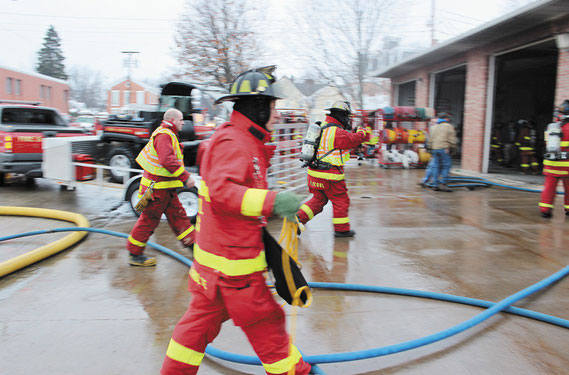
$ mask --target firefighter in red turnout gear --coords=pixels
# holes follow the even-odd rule
[[[559,180],[563,181],[564,191],[564,205],[565,215],[569,215],[569,100],[565,100],[559,110],[560,114],[558,124],[549,124],[547,131],[547,151],[544,158],[543,165],[543,173],[545,176],[544,188],[542,191],[539,206],[542,217],[549,218],[552,216],[552,210],[554,206],[554,201]],[[559,152],[555,152],[556,147],[551,145],[552,141],[557,141],[555,133],[559,134],[559,130],[550,132],[552,125],[556,125],[555,128],[560,129],[561,137],[559,144]]]
[[[259,358],[267,374],[286,374],[293,369],[297,375],[307,375],[312,367],[303,360],[297,348],[290,344],[285,324],[285,314],[272,295],[264,276],[267,266],[262,235],[267,217],[273,214],[293,219],[301,203],[301,198],[293,193],[268,191],[267,169],[275,147],[266,145],[270,138],[273,125],[278,118],[275,103],[278,97],[273,75],[274,66],[246,71],[238,76],[233,83],[229,94],[218,99],[216,103],[227,101],[235,102],[230,120],[219,127],[211,138],[201,163],[202,181],[199,187],[199,210],[196,225],[197,238],[194,248],[194,264],[190,270],[189,289],[192,295],[189,307],[174,329],[160,374],[196,374],[204,355],[205,348],[218,335],[222,323],[230,318],[243,330]]]
[[[143,210],[127,240],[127,248],[130,253],[130,264],[136,266],[154,266],[157,259],[146,257],[143,253],[144,249],[148,240],[160,222],[162,214],[166,215],[168,223],[175,234],[185,247],[191,247],[194,241],[194,228],[182,205],[177,196],[176,189],[185,186],[190,187],[194,186],[193,180],[185,169],[183,161],[183,157],[177,134],[184,124],[182,112],[172,108],[165,111],[163,123],[153,132],[150,140],[137,157],[136,161],[144,170],[139,192],[139,196],[143,196],[148,188],[152,185],[152,197],[148,204]]]
[[[355,133],[349,132],[351,108],[348,102],[338,101],[329,109],[330,112],[321,125],[322,133],[316,156],[317,162],[308,168],[308,184],[309,192],[313,195],[311,199],[301,206],[297,214],[299,221],[305,224],[321,211],[330,199],[333,206],[333,224],[336,237],[351,237],[356,234],[350,227],[348,212],[350,203],[346,185],[343,166],[350,157],[349,150],[356,147],[365,141],[369,141],[370,136],[362,127]]]

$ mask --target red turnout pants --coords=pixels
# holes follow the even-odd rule
[[[302,205],[297,214],[300,221],[304,224],[310,220],[316,215],[320,213],[329,200],[332,202],[333,210],[333,223],[335,231],[350,231],[350,226],[348,213],[349,209],[350,201],[347,191],[345,180],[335,181],[331,180],[317,179],[308,176],[309,192],[313,195],[311,199]]]
[[[569,177],[557,177],[549,175],[545,175],[544,189],[541,193],[541,199],[539,205],[541,212],[550,212],[553,208],[556,192],[556,188],[558,184],[559,180],[562,180],[564,188],[564,208],[566,212],[569,211]]]

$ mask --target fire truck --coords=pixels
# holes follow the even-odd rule
[[[66,137],[87,135],[84,129],[69,126],[57,110],[53,108],[39,106],[39,102],[9,101],[0,99],[0,185],[4,184],[6,173],[25,175],[28,183],[33,183],[34,178],[42,177],[42,140],[46,137]]]
[[[186,166],[194,166],[198,144],[203,140],[209,138],[215,129],[215,123],[206,123],[204,109],[207,108],[208,96],[204,94],[205,89],[197,85],[185,82],[169,82],[161,86],[161,94],[157,110],[153,112],[140,112],[140,117],[127,116],[111,116],[108,120],[103,122],[99,131],[100,137],[96,158],[100,162],[112,167],[127,168],[138,168],[135,159],[138,154],[148,141],[153,132],[160,124],[166,110],[170,108],[180,109],[184,116],[184,126],[179,133],[180,140],[184,146],[184,162]],[[123,182],[125,171],[117,168],[110,171],[112,181]],[[213,104],[214,98],[210,96],[209,101]]]

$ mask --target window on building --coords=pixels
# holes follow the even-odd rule
[[[130,104],[130,91],[125,91],[123,92],[124,98],[124,105],[126,105]]]
[[[144,91],[137,91],[136,94],[136,103],[139,104],[145,104],[145,95]]]
[[[45,87],[44,85],[40,85],[40,99],[44,99],[45,95],[44,93],[45,91]]]
[[[69,100],[69,90],[64,90],[64,100],[66,104]]]
[[[8,78],[10,77],[6,78],[6,93],[8,94],[12,94],[12,78]]]
[[[47,99],[50,100],[52,99],[52,88],[51,86],[47,86]]]
[[[21,83],[22,81],[18,79],[14,79],[14,94],[17,95],[22,95],[22,88]]]
[[[120,104],[120,92],[116,90],[113,90],[111,93],[111,106],[119,106]]]

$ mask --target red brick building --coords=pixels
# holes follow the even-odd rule
[[[106,112],[113,114],[120,114],[129,112],[133,112],[132,115],[141,110],[155,110],[159,99],[159,91],[156,89],[147,85],[135,82],[131,80],[125,79],[113,85],[109,91],[108,89]]]
[[[538,139],[543,145],[543,132],[552,118],[553,108],[569,98],[569,0],[541,0],[513,12],[405,60],[378,73],[377,77],[390,78],[392,83],[392,104],[434,108],[438,111],[450,112],[453,116],[453,122],[461,139],[461,169],[487,173],[489,168],[491,131],[496,124],[516,123],[520,119],[531,121],[536,125]]]
[[[43,106],[51,107],[55,108],[64,114],[68,113],[68,104],[70,88],[66,81],[33,72],[26,72],[21,70],[0,66],[0,99],[15,101],[29,101],[38,102]]]

